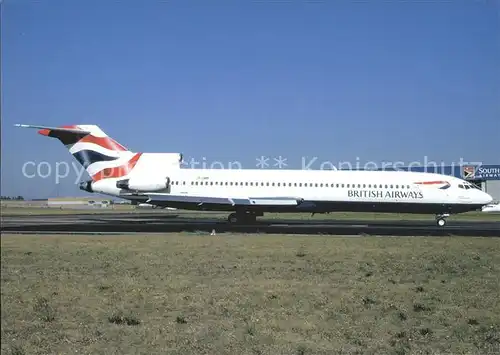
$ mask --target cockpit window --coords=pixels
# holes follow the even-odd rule
[[[458,187],[462,189],[464,189],[464,185],[463,184],[459,184]]]

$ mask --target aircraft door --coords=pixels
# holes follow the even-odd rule
[[[171,193],[171,181],[170,177],[166,177],[166,193]]]

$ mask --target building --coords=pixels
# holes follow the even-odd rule
[[[109,199],[99,198],[77,197],[65,197],[61,198],[49,198],[47,201],[47,207],[66,208],[87,208],[91,207],[102,208],[108,207],[112,205],[112,201]]]
[[[403,170],[419,172],[437,173],[452,176],[466,180],[474,184],[484,191],[491,195],[496,202],[500,201],[500,165],[485,165],[482,164],[478,165],[437,166],[413,167],[408,167],[398,168],[398,170]],[[379,169],[383,171],[388,169]]]

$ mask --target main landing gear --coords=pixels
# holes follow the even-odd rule
[[[439,214],[441,215],[436,215],[436,222],[439,227],[441,227],[445,226],[446,222],[446,218],[449,217],[449,214]]]
[[[252,212],[233,212],[235,213],[231,213],[228,217],[228,222],[231,224],[242,224],[246,223],[251,224],[255,223],[256,221],[257,216],[261,216],[264,214],[259,214]]]

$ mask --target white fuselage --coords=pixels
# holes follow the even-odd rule
[[[458,206],[461,212],[478,208],[491,201],[491,197],[482,191],[457,178],[438,174],[398,171],[326,171],[304,170],[221,170],[191,169],[172,169],[169,174],[170,188],[158,191],[153,191],[147,194],[166,194],[182,196],[224,197],[237,198],[277,198],[281,197],[294,198],[315,203],[316,208],[323,211],[354,210],[377,210],[376,206],[386,206],[397,211],[399,206],[405,206],[404,210],[412,210],[419,211],[419,205],[433,206],[432,213],[441,206]],[[118,196],[131,192],[116,188],[116,179],[106,179],[94,183],[93,191]],[[129,178],[146,182],[153,177],[136,175]],[[281,209],[275,207],[269,210],[290,211],[287,207]],[[183,208],[182,204],[172,204],[170,206]],[[422,207],[422,214],[427,211]],[[359,208],[363,204],[367,208]]]

